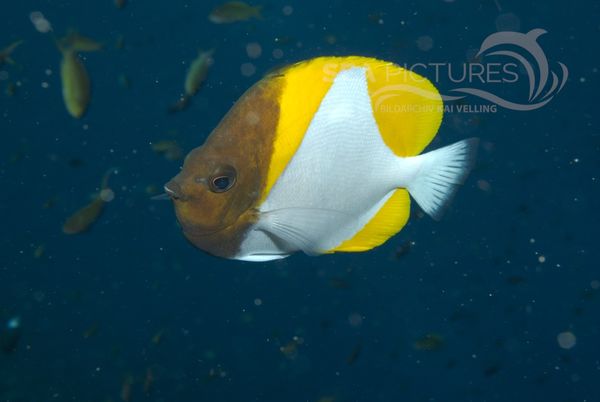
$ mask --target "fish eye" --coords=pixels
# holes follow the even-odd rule
[[[236,179],[236,172],[234,168],[230,166],[226,166],[219,169],[209,180],[209,186],[210,190],[216,193],[220,193],[225,192],[229,190],[234,186]]]

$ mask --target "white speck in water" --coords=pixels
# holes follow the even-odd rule
[[[251,63],[243,63],[240,68],[242,75],[246,77],[249,77],[255,74],[256,70],[256,67]]]
[[[262,52],[262,48],[260,44],[256,42],[251,42],[253,43],[248,43],[246,46],[246,52],[248,56],[249,57],[253,59],[259,58],[261,56]]]
[[[100,193],[100,198],[105,202],[110,202],[114,199],[115,195],[113,191],[113,190],[106,188],[108,189],[103,189]]]
[[[420,36],[416,41],[417,47],[422,51],[428,51],[432,49],[434,44],[433,39],[431,36],[425,35],[424,36]]]
[[[281,49],[277,48],[272,51],[272,55],[274,59],[281,59],[283,56],[283,51]]]
[[[560,347],[567,350],[573,348],[576,344],[576,337],[573,333],[569,331],[564,331],[566,332],[562,332],[557,335],[557,341]]]

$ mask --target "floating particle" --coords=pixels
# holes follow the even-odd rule
[[[117,78],[118,85],[122,88],[127,89],[131,88],[131,82],[130,78],[126,75],[122,73],[120,73]]]
[[[45,251],[45,246],[46,245],[42,244],[38,246],[37,246],[33,254],[34,258],[38,259],[42,257],[44,255]]]
[[[41,291],[36,291],[35,293],[34,291],[33,298],[34,300],[39,303],[43,302],[45,298],[45,293]]]
[[[348,320],[351,326],[356,327],[360,327],[358,326],[362,325],[363,319],[362,315],[358,313],[353,313],[349,315]]]
[[[538,255],[538,262],[540,263],[544,263],[546,261],[546,257],[544,255],[540,255],[539,257]]]
[[[328,35],[325,35],[324,39],[326,43],[332,45],[336,43],[337,41],[337,39],[335,35],[331,34],[326,34]]]
[[[109,188],[104,188],[106,189],[101,190],[100,194],[100,198],[105,202],[110,202],[113,200],[114,200],[115,195],[113,191]]]
[[[495,22],[497,31],[519,31],[520,27],[520,18],[514,14],[509,12],[510,13],[503,13],[498,16]]]
[[[256,298],[255,300],[254,298],[254,304],[257,306],[261,306],[263,302],[262,301],[260,298]]]
[[[255,74],[256,70],[256,67],[251,63],[243,63],[240,68],[242,75],[246,77],[249,77]]]
[[[419,50],[424,51],[428,51],[432,49],[434,44],[433,39],[431,36],[425,35],[424,36],[420,36],[416,41],[417,46]]]
[[[289,5],[287,5],[283,7],[282,10],[283,15],[288,16],[290,16],[293,12],[293,7]]]
[[[491,191],[491,186],[489,182],[485,180],[481,179],[477,181],[477,185],[480,190],[487,192]]]
[[[560,347],[567,350],[573,348],[576,344],[576,338],[575,336],[572,332],[568,331],[564,331],[566,332],[562,332],[557,335],[557,341]]]
[[[45,89],[47,89],[49,87],[49,83],[44,81],[44,82],[41,83],[41,87]]]
[[[281,59],[283,56],[283,51],[281,49],[277,48],[272,51],[272,55],[274,59]]]
[[[246,52],[248,56],[249,57],[253,59],[259,58],[261,56],[262,52],[262,48],[260,44],[256,42],[251,42],[253,43],[248,43],[246,46]]]
[[[43,33],[47,33],[52,31],[52,27],[50,23],[44,16],[41,12],[37,11],[32,11],[29,16],[32,23],[37,31]]]

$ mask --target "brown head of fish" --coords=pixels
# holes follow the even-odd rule
[[[177,218],[187,239],[197,247],[213,255],[224,257],[232,257],[236,254],[247,230],[257,219],[257,206],[265,186],[279,115],[278,97],[282,88],[278,78],[270,79],[265,78],[253,86],[241,97],[213,131],[204,144],[192,150],[186,157],[181,172],[165,185],[165,190],[174,203]]]

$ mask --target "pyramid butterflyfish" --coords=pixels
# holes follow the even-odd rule
[[[267,261],[286,257],[299,250],[311,255],[339,252],[362,252],[381,245],[401,230],[409,218],[411,196],[425,213],[438,220],[474,164],[478,140],[471,138],[428,152],[422,152],[437,133],[443,117],[443,100],[434,85],[424,77],[392,63],[372,58],[350,56],[346,57],[321,57],[297,63],[269,74],[246,91],[225,116],[202,145],[189,153],[180,172],[165,185],[165,192],[173,200],[177,218],[185,236],[193,245],[213,255],[245,261]]]

